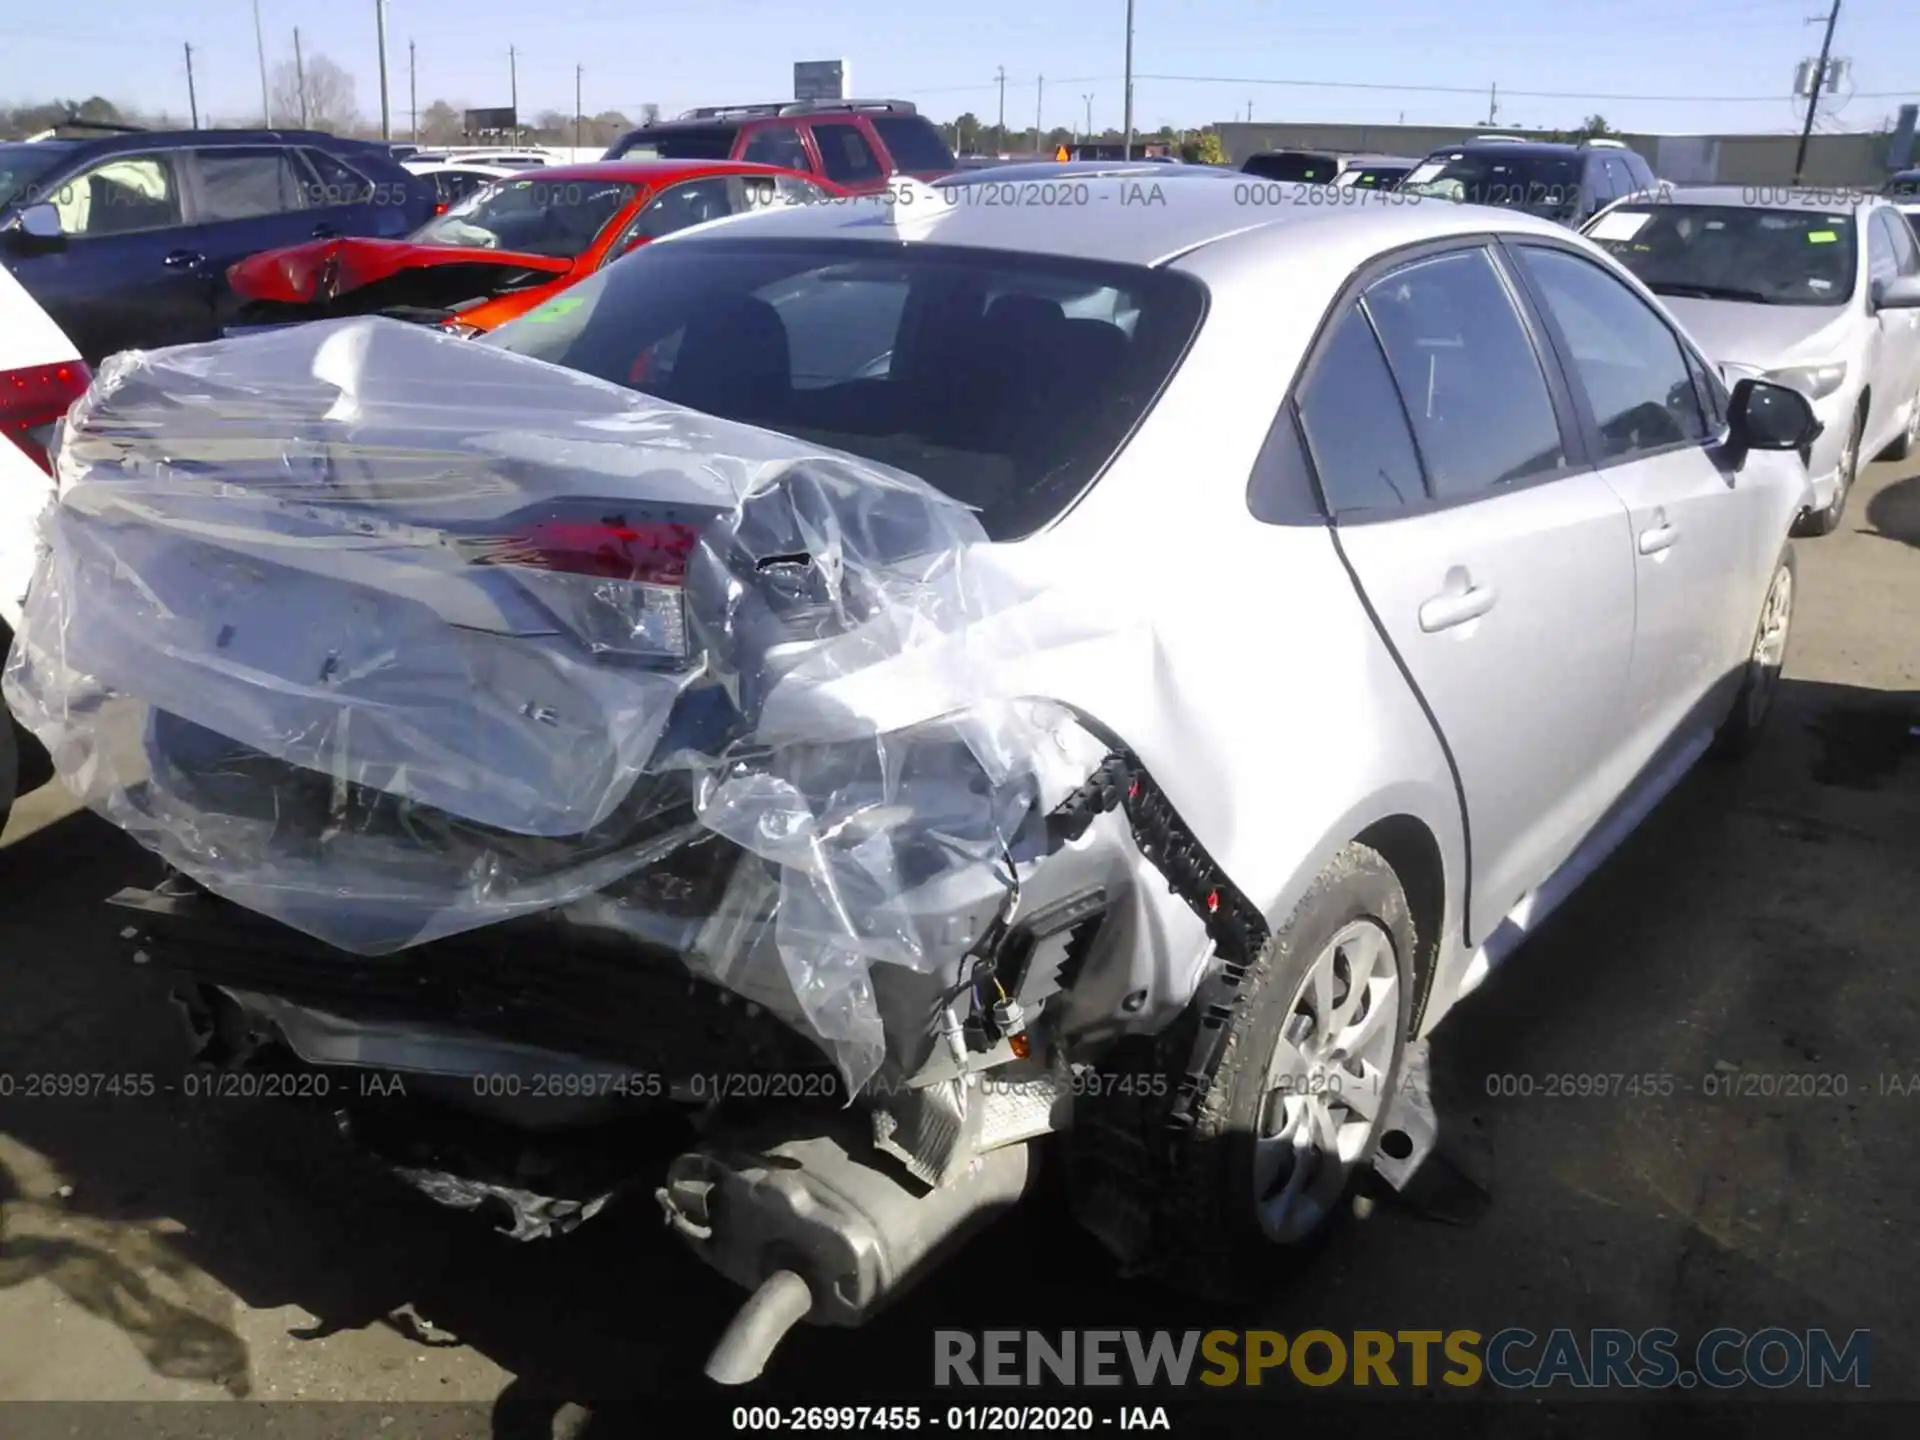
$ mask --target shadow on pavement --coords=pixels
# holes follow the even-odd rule
[[[1890,483],[1873,495],[1866,508],[1865,517],[1873,534],[1920,548],[1920,474]]]
[[[1859,1087],[1891,1056],[1910,1056],[1920,989],[1909,962],[1920,765],[1883,715],[1912,714],[1914,698],[1787,680],[1768,739],[1742,766],[1702,769],[1445,1025],[1433,1047],[1435,1103],[1493,1199],[1479,1223],[1449,1227],[1386,1203],[1306,1258],[1286,1289],[1239,1315],[1117,1279],[1096,1246],[1049,1205],[1005,1221],[867,1332],[797,1330],[756,1386],[718,1394],[700,1375],[706,1354],[742,1297],[672,1241],[644,1189],[563,1239],[514,1243],[472,1216],[439,1210],[339,1143],[325,1109],[281,1101],[194,1101],[176,1093],[9,1104],[0,1155],[38,1155],[73,1195],[0,1173],[0,1286],[43,1275],[122,1328],[157,1372],[215,1379],[244,1394],[247,1357],[217,1297],[229,1294],[254,1311],[296,1305],[319,1320],[303,1339],[383,1327],[424,1345],[465,1345],[515,1377],[494,1406],[498,1436],[625,1433],[677,1399],[707,1408],[719,1424],[732,1404],[798,1399],[865,1404],[1033,1398],[1031,1394],[929,1391],[935,1329],[1066,1328],[1480,1329],[1667,1325],[1687,1335],[1718,1325],[1876,1331],[1876,1393],[1914,1384],[1915,1321],[1887,1261],[1920,1180],[1915,1114]],[[95,820],[77,815],[0,852],[0,1046],[9,1070],[181,1075],[186,1045],[158,979],[122,955],[105,895],[146,877],[147,857]],[[1707,1097],[1708,1077],[1790,1070],[1847,1072],[1852,1090],[1806,1101]],[[1669,1076],[1643,1093],[1547,1096],[1548,1076]],[[1263,1392],[1148,1397],[1226,1416]],[[1264,1402],[1306,1403],[1287,1381]]]

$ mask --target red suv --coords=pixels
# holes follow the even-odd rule
[[[813,174],[846,191],[858,194],[880,191],[894,174],[930,180],[954,171],[957,162],[937,128],[908,102],[895,100],[852,100],[844,101],[786,102],[700,108],[673,120],[653,122],[627,134],[609,149],[604,159],[740,160]]]

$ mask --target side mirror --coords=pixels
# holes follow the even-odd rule
[[[1752,378],[1741,378],[1732,389],[1729,407],[1730,444],[1742,450],[1792,451],[1811,445],[1824,428],[1804,394],[1789,386]]]
[[[1875,310],[1897,309],[1901,310],[1920,309],[1920,276],[1900,276],[1889,280],[1878,281],[1872,286],[1871,296]]]
[[[41,202],[26,207],[6,233],[18,248],[43,250],[58,247],[64,243],[65,237],[58,211],[52,203]]]

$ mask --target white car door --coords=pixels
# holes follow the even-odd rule
[[[1906,407],[1920,392],[1920,310],[1883,310],[1876,318],[1882,327],[1889,362],[1901,366],[1897,390],[1886,397],[1891,403],[1885,408],[1889,425],[1895,428],[1907,417]],[[1902,216],[1891,206],[1878,206],[1872,213],[1871,227],[1879,232],[1890,255],[1894,274],[1899,277],[1920,277],[1920,244]]]
[[[1300,421],[1342,553],[1449,750],[1463,792],[1471,858],[1470,933],[1477,941],[1565,859],[1625,782],[1613,758],[1633,638],[1633,558],[1624,506],[1602,479],[1568,452],[1563,438],[1576,424],[1562,392],[1555,392],[1500,266],[1486,247],[1472,243],[1414,259],[1374,280],[1335,323],[1297,394]]]
[[[1637,625],[1624,720],[1638,765],[1650,764],[1669,742],[1682,742],[1714,716],[1706,698],[1732,676],[1747,647],[1757,615],[1750,613],[1757,575],[1768,575],[1785,536],[1760,534],[1774,508],[1766,489],[1742,484],[1717,441],[1720,423],[1702,407],[1699,386],[1704,363],[1693,357],[1670,323],[1628,285],[1595,260],[1559,246],[1528,241],[1511,247],[1572,372],[1569,378],[1593,447],[1594,465],[1628,508],[1635,554]]]

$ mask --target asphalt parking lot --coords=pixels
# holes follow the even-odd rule
[[[1484,1188],[1484,1201],[1443,1217],[1385,1203],[1341,1235],[1257,1315],[1221,1316],[1114,1279],[1091,1244],[1044,1209],[1009,1221],[867,1335],[802,1331],[776,1356],[770,1390],[858,1402],[882,1382],[925,1384],[933,1327],[1222,1325],[1344,1329],[1767,1326],[1873,1331],[1872,1401],[1920,1399],[1920,1307],[1914,1303],[1912,1226],[1920,1183],[1920,740],[1920,469],[1911,463],[1864,474],[1839,534],[1800,542],[1800,598],[1788,668],[1769,736],[1745,763],[1701,770],[1443,1030],[1434,1047],[1435,1095],[1460,1161]],[[278,1101],[194,1100],[162,1093],[146,1098],[0,1100],[0,1400],[348,1400],[377,1402],[422,1434],[549,1433],[556,1404],[695,1397],[719,1410],[698,1369],[739,1297],[677,1248],[643,1194],[560,1240],[520,1244],[415,1197],[335,1143],[325,1113]],[[19,807],[0,847],[0,1055],[8,1072],[181,1072],[185,1045],[157,978],[124,955],[103,897],[150,872],[141,851],[45,790]],[[1584,1074],[1673,1076],[1671,1094],[1548,1096],[1548,1076]],[[1826,1077],[1708,1096],[1707,1076]]]

